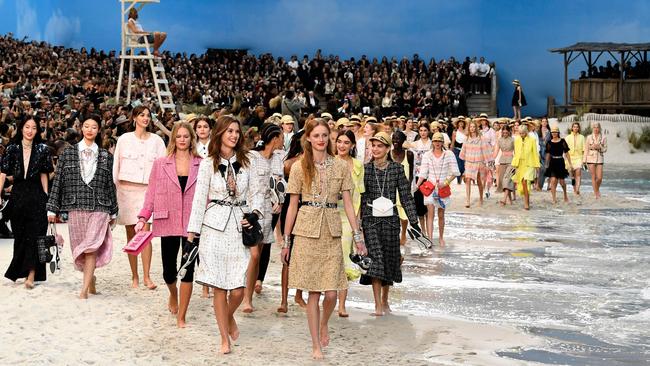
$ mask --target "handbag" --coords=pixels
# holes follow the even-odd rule
[[[451,196],[451,189],[449,185],[446,185],[446,186],[438,188],[438,196],[441,198],[446,198],[450,196]]]
[[[51,262],[54,257],[54,255],[50,249],[57,246],[56,239],[56,230],[53,223],[51,223],[47,231],[46,235],[36,237],[37,250],[39,262],[43,264]]]
[[[128,254],[133,255],[137,255],[141,253],[150,243],[153,238],[153,233],[150,231],[141,230],[132,238],[122,250]]]
[[[430,181],[426,180],[428,181],[424,181],[419,187],[419,191],[426,197],[430,196],[432,193],[434,189],[434,185]]]
[[[250,212],[252,213],[246,213],[243,217],[249,222],[250,226],[246,228],[242,228],[242,239],[243,245],[247,247],[251,247],[256,245],[260,243],[263,239],[263,233],[261,227],[259,223],[257,214]]]

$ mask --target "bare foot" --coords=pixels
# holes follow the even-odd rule
[[[180,328],[184,328],[186,327],[186,323],[185,319],[181,319],[180,316],[177,320],[177,327]]]
[[[170,295],[168,304],[168,308],[170,312],[170,313],[174,314],[174,315],[178,313],[178,302],[177,298],[171,295]]]
[[[307,304],[305,302],[302,298],[303,297],[295,297],[295,302],[302,308],[306,308]]]
[[[88,293],[95,295],[97,294],[96,287],[96,276],[93,276],[93,277],[90,284],[88,291]]]
[[[280,313],[287,313],[288,309],[288,305],[286,303],[282,303],[277,309],[277,312]]]
[[[239,338],[240,334],[240,332],[236,321],[233,316],[230,318],[229,329],[229,334],[232,340],[235,341]]]
[[[446,243],[444,239],[443,238],[439,238],[439,245],[442,246],[446,245]]]
[[[251,304],[245,303],[244,303],[243,307],[242,312],[248,314],[252,313],[254,310],[253,306]]]
[[[338,311],[338,316],[344,318],[350,317],[346,310],[345,308],[340,308]]]
[[[383,311],[379,311],[375,310],[376,311],[370,314],[372,316],[379,317],[384,316],[384,315]]]
[[[329,333],[327,327],[328,326],[321,326],[320,331],[320,342],[322,347],[326,347],[329,345],[330,339]]]
[[[149,279],[145,279],[144,281],[144,285],[150,290],[155,290],[157,287],[158,286]]]
[[[263,288],[262,286],[262,282],[258,280],[255,285],[254,290],[254,291],[256,294],[260,294],[261,293]]]
[[[225,344],[222,343],[220,350],[220,353],[223,354],[227,354],[231,353],[231,348],[229,343]]]
[[[82,300],[88,299],[88,292],[82,290],[82,291],[79,296],[79,299],[84,299]]]
[[[386,303],[382,305],[383,307],[383,312],[386,313],[392,313],[392,309],[390,307],[388,303]]]
[[[133,278],[132,281],[132,283],[131,287],[134,288],[134,289],[139,287],[139,278]]]
[[[313,348],[312,353],[312,358],[316,360],[319,360],[324,359],[324,356],[321,349],[319,348]]]
[[[27,280],[24,283],[24,285],[26,289],[30,289],[30,290],[34,288],[34,284],[33,281]]]

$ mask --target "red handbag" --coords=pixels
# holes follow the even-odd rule
[[[438,196],[441,198],[446,198],[450,196],[451,194],[451,189],[449,185],[445,185],[447,186],[441,187],[438,190]]]
[[[153,238],[153,233],[150,231],[146,231],[142,230],[135,234],[135,235],[127,244],[123,249],[123,251],[129,254],[133,255],[137,255],[143,251],[150,243]]]
[[[419,187],[419,191],[426,197],[430,196],[432,193],[434,189],[434,184],[429,181],[424,181]]]

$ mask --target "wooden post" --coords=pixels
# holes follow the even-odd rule
[[[594,76],[592,74],[592,53],[590,50],[588,53],[588,76],[590,77]]]
[[[620,51],[621,57],[621,61],[620,66],[621,64],[621,69],[619,81],[619,104],[621,107],[624,103],[623,98],[623,90],[624,76],[625,56],[625,51]]]
[[[569,79],[567,73],[568,73],[569,63],[567,60],[567,56],[565,51],[564,54],[564,103],[565,109],[569,104]]]

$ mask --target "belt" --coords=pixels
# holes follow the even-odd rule
[[[321,208],[338,208],[337,203],[329,203],[325,202],[325,203],[309,201],[303,201],[302,204],[303,206],[307,206]]]
[[[215,204],[223,206],[236,207],[246,206],[247,204],[247,202],[246,201],[242,201],[234,202],[222,200],[211,200],[210,202]]]
[[[564,158],[563,155],[559,156],[555,156],[551,155],[551,158],[556,159],[562,159]]]

